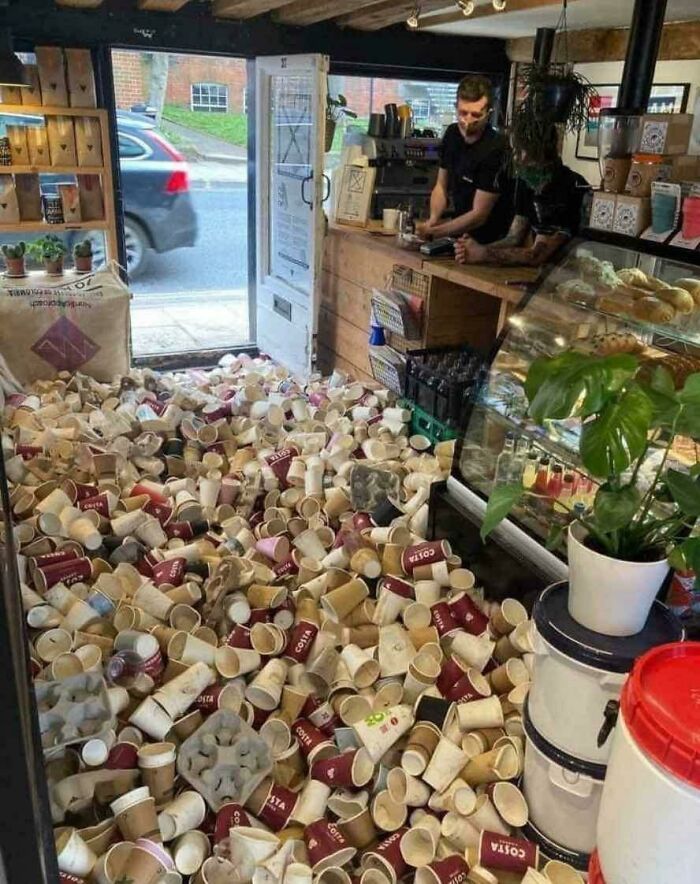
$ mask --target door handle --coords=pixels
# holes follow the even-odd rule
[[[331,192],[331,181],[328,175],[327,176],[324,172],[323,176],[325,188],[325,194],[322,198],[322,203],[324,203],[329,199]]]
[[[311,211],[313,211],[313,201],[306,199],[306,186],[309,182],[313,181],[313,174],[302,179],[301,186],[301,197],[303,202],[308,205]]]

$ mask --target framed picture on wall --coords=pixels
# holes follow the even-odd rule
[[[587,124],[579,131],[576,152],[576,158],[584,160],[598,161],[598,132],[599,118],[601,110],[616,106],[620,87],[615,84],[595,84],[595,88],[598,94],[591,99]],[[653,86],[647,110],[648,113],[685,113],[687,106],[690,87],[689,83],[682,84],[661,84]]]

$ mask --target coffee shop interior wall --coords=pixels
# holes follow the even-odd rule
[[[700,45],[697,59],[671,60],[661,60],[657,62],[654,79],[654,84],[675,84],[690,83],[690,88],[687,107],[687,113],[695,113],[695,124],[690,153],[700,154]],[[608,61],[610,62],[582,63],[576,65],[575,69],[588,79],[593,85],[620,84],[624,65],[624,61]],[[588,179],[591,184],[598,185],[601,179],[597,161],[581,159],[576,157],[577,135],[570,135],[564,140],[563,157],[565,163]]]

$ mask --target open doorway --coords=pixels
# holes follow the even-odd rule
[[[248,256],[247,139],[248,133],[246,61],[242,59],[114,49],[112,59],[118,122],[119,154],[130,287],[134,293],[132,305],[132,338],[135,357],[153,357],[225,349],[250,342]]]

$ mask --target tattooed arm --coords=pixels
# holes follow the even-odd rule
[[[548,236],[538,235],[532,246],[514,246],[494,244],[483,246],[469,239],[465,240],[456,256],[459,263],[477,264],[488,263],[509,266],[540,266],[548,261],[569,238],[566,234],[559,232]]]

